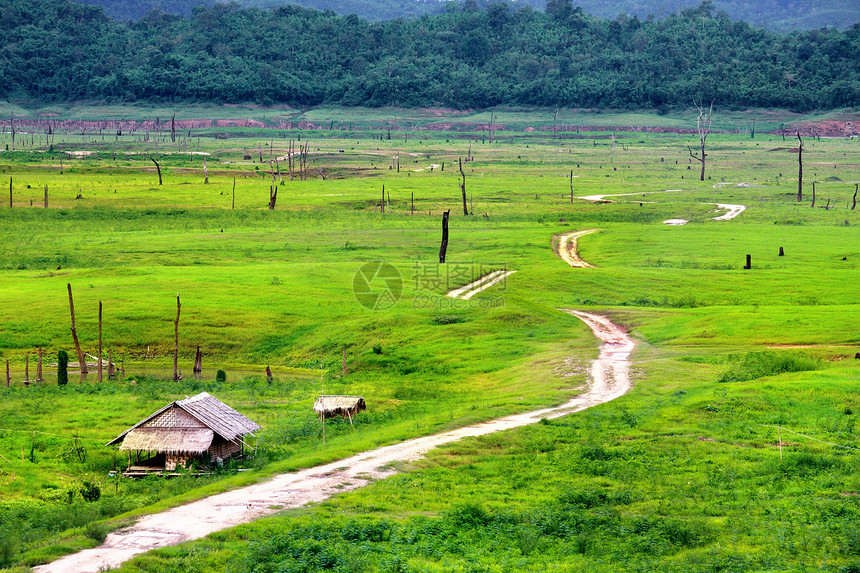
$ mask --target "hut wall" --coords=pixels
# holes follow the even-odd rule
[[[187,461],[195,456],[187,454],[166,454],[165,467],[165,471],[174,471],[177,466],[184,467]]]
[[[214,462],[218,458],[225,460],[233,455],[241,452],[241,444],[235,444],[227,441],[215,440],[208,450],[210,460]]]

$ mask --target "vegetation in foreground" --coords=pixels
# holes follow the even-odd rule
[[[183,143],[159,142],[164,184],[159,187],[152,163],[153,142],[57,134],[53,150],[37,144],[2,154],[0,170],[13,181],[13,209],[3,208],[0,235],[0,347],[12,363],[14,387],[0,390],[3,564],[36,564],[96,542],[131,516],[403,438],[560,401],[581,382],[596,345],[586,327],[557,308],[585,308],[609,313],[642,340],[636,361],[641,376],[633,394],[580,416],[450,447],[408,473],[330,502],[146,557],[127,567],[214,568],[247,553],[246,569],[336,567],[343,570],[529,568],[580,564],[608,569],[621,558],[631,570],[724,570],[802,568],[812,560],[831,570],[854,567],[854,451],[784,435],[781,462],[771,425],[849,447],[855,407],[850,392],[859,327],[855,293],[858,211],[849,208],[857,171],[854,140],[807,140],[806,177],[817,182],[817,207],[796,200],[796,155],[776,136],[713,135],[706,182],[698,182],[686,148],[693,137],[629,133],[612,139],[600,132],[560,141],[532,131],[512,133],[490,145],[444,133],[376,141],[371,131],[328,139],[332,132],[296,133],[314,140],[310,181],[278,181],[278,207],[268,211],[269,163],[244,154],[286,154],[286,140],[189,138],[206,155],[210,181],[204,184],[202,157],[181,153]],[[121,456],[99,446],[168,401],[206,389],[263,425],[251,472],[136,482],[106,478]],[[50,357],[69,346],[66,283],[74,287],[79,336],[89,352],[97,342],[95,308],[105,302],[105,342],[128,365],[170,363],[175,292],[183,294],[182,359],[189,364],[198,343],[208,364],[281,368],[274,383],[256,377],[229,383],[186,380],[178,384],[137,377],[105,384],[21,386],[24,355],[42,345]],[[371,260],[389,260],[405,277],[400,303],[380,312],[363,309],[351,291],[356,270]],[[330,426],[325,447],[310,409],[322,369],[326,391],[364,394],[371,409],[355,422]],[[461,306],[440,295],[475,271],[501,266],[518,271],[504,284]],[[551,253],[551,235],[584,227],[601,229],[581,242],[581,255],[598,268],[573,270]],[[451,208],[450,283],[425,280],[437,266],[439,213]],[[464,170],[474,216],[461,216],[459,172],[450,166],[469,154]],[[713,221],[715,202],[746,204],[750,208],[734,221]],[[605,204],[570,199],[571,170],[576,194],[636,193]],[[269,538],[250,554],[240,541],[263,533]],[[390,213],[378,212],[382,184],[391,195]],[[343,345],[347,347],[347,378],[339,378]],[[679,216],[691,221],[681,228],[660,223]],[[50,208],[40,207],[45,184],[49,186]],[[753,270],[741,269],[746,253],[753,255]],[[236,209],[231,209],[233,177],[237,179]],[[438,497],[447,486],[461,495]]]

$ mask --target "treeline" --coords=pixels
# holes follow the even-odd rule
[[[843,32],[832,29],[780,35],[714,14],[710,2],[654,22],[620,16],[613,21],[590,17],[566,0],[550,0],[545,14],[526,6],[513,11],[508,4],[449,6],[445,13],[404,21],[374,22],[291,6],[266,11],[219,4],[209,8],[198,7],[188,19],[154,12],[138,22],[124,23],[107,18],[100,9],[63,0],[0,0],[0,23],[5,31],[0,46],[0,97],[16,100],[63,101],[235,102],[284,103],[296,106],[322,105],[481,108],[500,105],[633,108],[688,107],[693,100],[715,101],[719,107],[782,107],[799,111],[860,105],[860,23]]]

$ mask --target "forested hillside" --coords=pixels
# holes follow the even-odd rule
[[[552,2],[545,13],[496,3],[483,10],[468,7],[418,19],[371,23],[355,17],[288,6],[267,11],[218,4],[211,9],[197,8],[189,19],[157,13],[133,24],[109,20],[100,9],[61,0],[0,0],[0,20],[5,31],[0,52],[0,98],[47,101],[258,102],[264,104],[370,106],[446,106],[460,109],[501,105],[656,108],[690,105],[693,100],[715,101],[719,107],[783,107],[799,111],[860,105],[860,24],[844,32],[831,29],[782,36],[716,15],[708,5],[652,22],[621,16],[611,21],[588,16],[567,1]]]
[[[713,0],[714,8],[727,14],[730,19],[743,21],[775,31],[785,32],[814,29],[830,26],[845,29],[860,20],[860,3],[839,0]],[[441,0],[237,0],[242,7],[270,8],[290,4],[321,10],[331,10],[342,15],[355,14],[362,18],[372,20],[384,20],[415,17],[444,11],[448,2]],[[651,16],[658,18],[697,6],[700,0],[577,0],[573,3],[588,14],[612,19],[621,13],[645,19]],[[152,10],[160,10],[170,14],[190,16],[195,5],[211,7],[217,0],[78,0],[82,2],[103,7],[107,15],[120,20],[140,19]],[[547,8],[547,0],[513,0],[511,7],[531,6],[539,10]],[[475,4],[484,7],[491,2],[480,0]],[[463,3],[452,0],[452,4]]]

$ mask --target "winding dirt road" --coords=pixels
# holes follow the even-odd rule
[[[449,291],[445,296],[467,300],[471,299],[474,295],[479,293],[504,280],[516,271],[497,270],[487,274],[474,281],[456,289]]]
[[[576,231],[558,235],[558,254],[562,259],[573,267],[580,268],[596,268],[582,259],[578,254],[578,239],[583,236],[597,231],[597,229],[588,229],[590,230]]]
[[[727,210],[727,213],[717,217],[714,217],[713,220],[718,221],[732,220],[748,208],[744,205],[727,204],[715,203],[709,203],[715,206],[720,210]]]
[[[217,531],[273,514],[282,509],[297,508],[309,503],[322,501],[338,493],[358,488],[368,483],[395,474],[392,463],[415,461],[437,446],[472,436],[479,436],[536,423],[542,418],[553,419],[609,401],[624,395],[631,386],[629,357],[636,344],[623,330],[603,316],[572,310],[565,310],[586,323],[603,343],[598,358],[591,362],[588,389],[563,405],[505,417],[443,433],[419,438],[361,453],[349,458],[294,473],[280,475],[266,482],[227,492],[142,518],[134,525],[108,535],[103,545],[66,556],[52,563],[34,568],[38,573],[95,573],[113,568],[145,551],[196,539]]]

